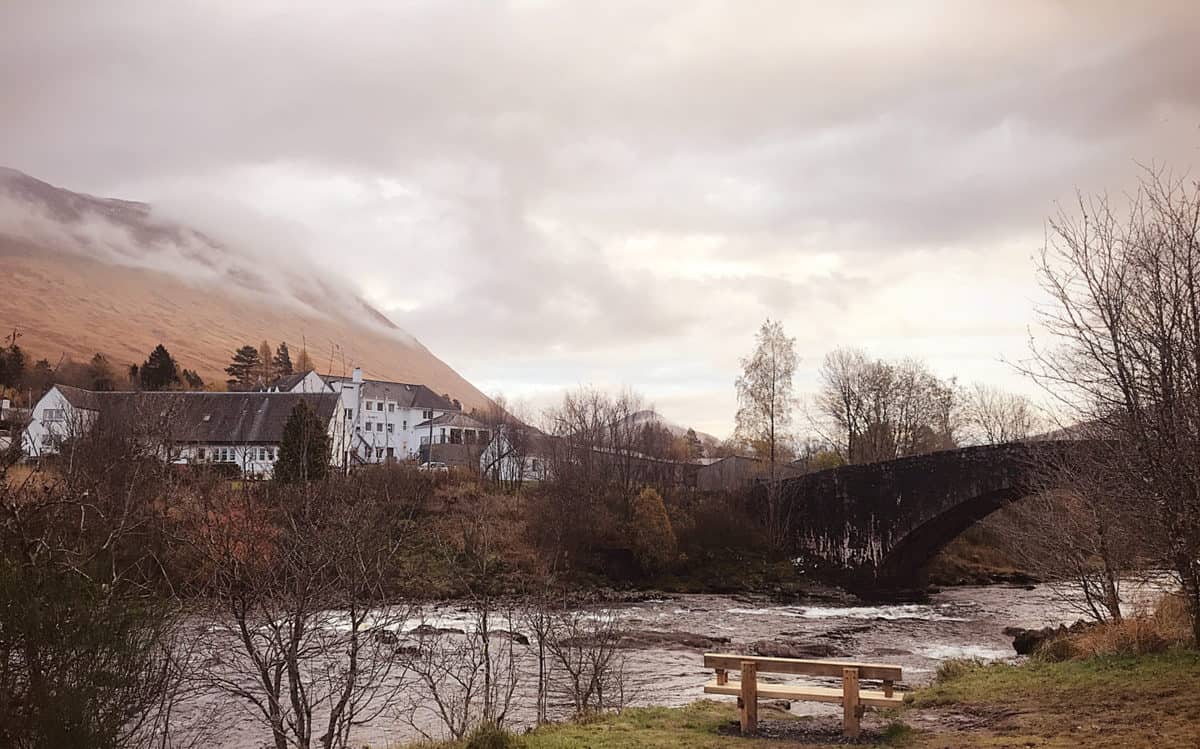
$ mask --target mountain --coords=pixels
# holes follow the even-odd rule
[[[287,341],[294,361],[304,343],[318,370],[344,375],[360,365],[367,377],[423,384],[460,400],[466,408],[486,405],[488,399],[457,372],[361,298],[345,282],[315,268],[309,260],[276,250],[274,256],[257,248],[227,246],[194,229],[158,215],[151,205],[70,192],[11,169],[0,168],[0,325],[5,335],[15,327],[22,335],[18,342],[29,355],[56,362],[65,357],[85,362],[100,351],[118,364],[140,363],[157,343],[165,344],[182,366],[198,371],[206,381],[222,381],[232,353],[240,344]]]
[[[689,429],[666,419],[655,411],[650,409],[645,409],[633,413],[623,419],[637,428],[650,423],[655,423],[669,431],[675,437],[684,436]],[[702,432],[696,432],[699,439],[706,444],[719,444],[720,440],[713,436]]]

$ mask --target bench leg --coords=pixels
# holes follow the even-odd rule
[[[716,681],[718,685],[726,685],[728,681],[728,675],[726,669],[716,669]]]
[[[751,735],[757,732],[757,666],[755,662],[741,662],[741,695],[740,700],[742,704],[741,716],[741,729],[743,734]]]
[[[849,738],[858,738],[860,734],[860,716],[858,670],[854,668],[844,668],[843,673],[843,734]]]

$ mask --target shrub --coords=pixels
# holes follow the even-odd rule
[[[941,662],[938,666],[936,673],[936,682],[942,682],[950,681],[959,678],[984,667],[985,663],[978,659],[952,659]]]
[[[633,554],[644,572],[659,572],[674,559],[676,550],[676,538],[661,496],[653,488],[645,488],[634,499],[631,510],[630,535]]]
[[[526,743],[517,736],[494,723],[486,722],[476,727],[466,738],[465,749],[523,749]]]
[[[1195,646],[1200,644],[1193,641],[1193,631],[1187,602],[1183,595],[1176,593],[1171,593],[1163,596],[1158,602],[1153,613],[1153,618],[1163,635],[1169,640],[1182,644]]]

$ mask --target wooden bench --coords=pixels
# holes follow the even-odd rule
[[[704,655],[704,667],[715,670],[716,679],[704,686],[704,693],[737,696],[743,733],[752,734],[757,731],[757,700],[761,698],[824,702],[843,705],[843,732],[846,737],[857,738],[860,732],[860,718],[865,706],[894,707],[902,704],[902,697],[895,693],[894,684],[903,678],[901,666],[837,661],[807,660],[710,653]],[[841,688],[794,685],[760,684],[757,679],[758,673],[766,673],[841,678]],[[860,690],[860,679],[882,681],[882,690]],[[729,682],[728,671],[740,671],[741,682]]]

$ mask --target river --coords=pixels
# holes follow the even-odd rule
[[[755,643],[789,644],[813,651],[816,656],[896,664],[904,667],[904,689],[930,682],[940,662],[949,659],[1016,660],[1010,639],[1002,631],[1011,626],[1032,628],[1071,623],[1082,616],[1063,591],[1044,585],[1031,587],[1001,586],[948,588],[921,602],[879,605],[831,603],[827,600],[784,604],[757,596],[677,595],[605,607],[604,611],[619,619],[621,628],[646,633],[688,633],[730,640],[715,648],[728,652],[754,652]],[[661,642],[626,651],[631,705],[680,706],[702,698],[702,686],[713,675],[702,667],[701,649],[682,646],[666,635]],[[227,702],[214,711],[213,700],[222,699],[210,695],[203,698],[205,713],[217,719],[209,745],[246,749],[263,747],[270,736],[238,702]],[[396,747],[420,737],[394,714],[385,713],[353,733],[351,746]],[[463,607],[452,603],[426,607],[414,622],[445,628],[469,629],[471,616]],[[796,702],[791,711],[801,715],[833,714],[840,707]],[[1154,591],[1148,590],[1132,596],[1132,607],[1149,603]],[[533,716],[528,708],[516,710],[515,724],[527,723]],[[199,714],[201,705],[185,705],[180,714]],[[526,704],[531,703],[527,683],[517,696]]]

